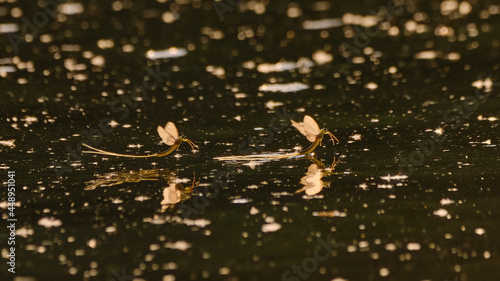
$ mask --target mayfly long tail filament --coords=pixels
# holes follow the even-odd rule
[[[84,143],[82,145],[92,150],[93,151],[81,151],[84,153],[89,153],[105,155],[112,156],[124,157],[133,158],[143,158],[152,157],[156,156],[156,154],[142,155],[134,155],[122,154],[111,152],[106,151],[99,149],[93,147]]]

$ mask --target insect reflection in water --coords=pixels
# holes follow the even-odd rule
[[[324,164],[320,162],[320,161],[313,157],[307,157],[314,163],[309,166],[307,171],[305,175],[300,179],[300,183],[303,187],[294,193],[299,193],[304,192],[308,196],[312,196],[317,194],[322,191],[323,187],[329,186],[329,181],[325,184],[321,178],[326,177],[332,174],[336,165],[337,165],[339,161],[334,161],[331,167],[325,168]]]
[[[193,189],[199,186],[199,182],[197,182],[195,176],[190,186],[184,186],[185,179],[178,178],[176,173],[166,169],[152,169],[150,170],[128,171],[111,172],[101,175],[91,181],[86,182],[87,185],[85,190],[94,190],[99,187],[107,187],[121,185],[127,183],[135,183],[145,181],[156,181],[165,182],[169,185],[163,189],[163,198],[160,203],[163,212],[176,204],[183,201],[188,200],[191,196]]]
[[[176,183],[174,182],[170,183],[168,187],[164,188],[163,193],[163,200],[161,201],[162,211],[165,211],[173,206],[178,203],[190,199],[192,194],[193,189],[199,186],[199,182],[195,182],[197,181],[194,177],[191,186],[186,187],[181,183]]]

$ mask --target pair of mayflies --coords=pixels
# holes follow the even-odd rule
[[[164,152],[145,155],[132,155],[115,153],[102,150],[92,147],[86,144],[82,144],[92,151],[82,151],[85,153],[90,153],[114,156],[134,158],[161,157],[171,154],[174,151],[178,149],[182,142],[187,142],[193,150],[198,147],[193,142],[186,138],[179,135],[177,128],[172,122],[168,122],[165,127],[158,126],[157,130],[160,137],[164,143],[171,146],[168,150]],[[279,158],[283,158],[301,155],[306,155],[312,153],[318,145],[320,145],[324,135],[329,135],[335,145],[335,140],[339,142],[337,138],[332,133],[325,129],[320,129],[318,125],[312,117],[306,115],[303,120],[303,122],[296,122],[291,119],[292,126],[293,126],[312,143],[305,151],[289,155],[281,155],[284,157],[277,157]],[[235,160],[234,157],[219,157],[218,160]],[[271,158],[276,158],[276,156],[271,156]],[[243,160],[242,158],[238,158],[239,160]]]

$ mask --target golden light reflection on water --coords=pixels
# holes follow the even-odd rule
[[[305,176],[300,179],[300,183],[304,187],[294,192],[297,193],[305,192],[306,195],[310,196],[318,194],[323,189],[324,183],[322,180],[323,174],[323,170],[319,168],[317,164],[311,164],[308,169]]]
[[[300,183],[303,187],[294,192],[296,193],[300,193],[304,192],[307,196],[312,196],[317,194],[321,192],[323,188],[330,185],[330,182],[323,182],[322,178],[330,175],[333,173],[335,166],[339,163],[335,160],[331,167],[325,168],[324,164],[317,159],[313,157],[309,157],[310,160],[315,162],[309,166],[307,171],[305,175],[300,179]]]
[[[98,176],[96,179],[86,182],[85,190],[94,190],[99,187],[108,187],[120,185],[126,183],[136,183],[144,181],[155,181],[166,182],[167,184],[163,191],[163,198],[161,202],[162,210],[163,212],[178,203],[189,199],[194,188],[199,185],[195,178],[190,186],[185,187],[181,182],[185,181],[184,179],[180,179],[175,172],[168,169],[152,169],[150,170],[126,171],[111,172]]]
[[[150,170],[126,171],[120,171],[107,173],[99,176],[96,179],[86,182],[85,190],[93,190],[100,186],[105,187],[120,185],[124,183],[131,183],[145,181],[170,181],[176,174],[167,169],[152,169]]]

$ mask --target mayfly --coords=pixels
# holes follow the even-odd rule
[[[321,142],[325,134],[328,134],[332,140],[333,144],[335,144],[335,140],[339,143],[338,139],[330,132],[326,129],[320,129],[318,125],[313,118],[308,115],[306,115],[301,123],[291,120],[292,126],[293,126],[312,143],[305,151],[300,153],[300,154],[304,155],[312,153],[318,145],[321,145]]]
[[[92,147],[84,143],[82,144],[88,148],[92,151],[83,151],[83,153],[89,153],[106,155],[113,156],[135,158],[162,157],[170,154],[179,148],[182,142],[186,142],[190,145],[193,150],[195,150],[195,147],[198,148],[198,146],[188,139],[179,135],[178,131],[176,127],[173,122],[168,122],[165,127],[158,126],[157,129],[159,135],[163,142],[171,147],[167,151],[163,152],[145,155],[132,155],[115,153],[102,150]]]
[[[291,154],[278,154],[274,153],[270,154],[246,155],[242,156],[234,156],[216,157],[215,159],[219,160],[234,161],[265,161],[271,159],[278,159],[289,158],[308,155],[312,153],[318,145],[320,145],[324,135],[329,135],[335,145],[335,140],[339,142],[338,140],[332,133],[325,129],[320,129],[319,127],[312,117],[306,115],[301,123],[291,120],[293,126],[298,129],[300,133],[306,136],[308,140],[313,143],[304,151]]]

